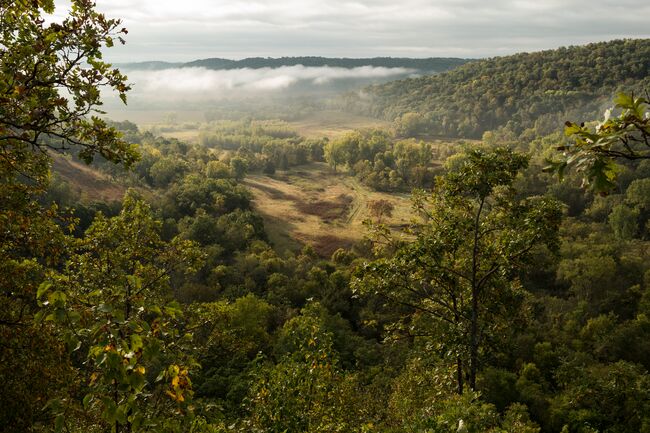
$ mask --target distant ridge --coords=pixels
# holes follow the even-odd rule
[[[184,63],[155,61],[117,64],[117,67],[127,70],[161,70],[173,68],[202,67],[214,70],[226,70],[246,68],[255,69],[302,65],[308,67],[321,67],[328,66],[332,67],[351,68],[366,66],[394,68],[406,68],[429,72],[441,72],[449,70],[467,63],[470,59],[452,58],[404,58],[386,57],[364,58],[331,58],[311,56],[305,57],[287,57],[275,58],[253,57],[240,60],[234,60],[219,58],[202,59]]]

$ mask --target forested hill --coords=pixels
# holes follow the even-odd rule
[[[397,126],[414,135],[423,133],[465,137],[480,137],[483,132],[508,125],[516,134],[534,126],[538,132],[547,133],[568,119],[599,111],[617,90],[642,92],[650,88],[650,39],[619,40],[531,53],[525,53],[470,62],[443,74],[401,80],[368,87],[364,92],[347,94],[343,103],[346,109],[392,120],[397,119]]]
[[[149,62],[131,63],[119,65],[121,69],[130,70],[138,69],[151,70],[156,70],[183,67],[202,67],[215,70],[224,70],[246,68],[255,69],[302,65],[308,67],[321,67],[326,66],[333,67],[352,68],[364,66],[395,68],[400,67],[429,72],[443,72],[467,63],[468,59],[452,58],[397,58],[387,57],[365,58],[331,58],[310,56],[308,57],[290,57],[272,58],[256,57],[239,60],[234,60],[218,58],[201,59],[185,63],[173,63],[154,61]]]

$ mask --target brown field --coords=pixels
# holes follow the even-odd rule
[[[101,173],[83,164],[72,160],[61,155],[53,155],[53,171],[67,181],[73,189],[80,193],[82,200],[91,201],[121,201],[125,192],[125,188],[117,184]]]
[[[193,128],[191,129],[183,129],[176,131],[165,132],[161,132],[156,134],[166,138],[175,138],[181,141],[189,143],[198,144],[199,140],[199,128]]]
[[[254,206],[264,219],[269,238],[280,253],[297,250],[304,244],[311,244],[320,255],[328,257],[338,248],[349,247],[363,238],[366,232],[362,222],[370,217],[368,206],[369,201],[383,199],[391,201],[394,205],[393,216],[382,221],[396,228],[409,222],[411,215],[410,201],[406,195],[397,195],[375,192],[362,185],[354,178],[346,174],[335,173],[324,163],[314,163],[272,176],[254,175],[248,176],[244,183],[254,194]]]

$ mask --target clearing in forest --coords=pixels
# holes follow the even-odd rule
[[[302,136],[309,138],[315,138],[326,137],[331,139],[353,130],[372,128],[387,129],[391,127],[391,123],[384,120],[363,116],[353,114],[339,111],[328,110],[326,111],[319,111],[309,114],[303,118],[298,120],[288,121],[289,125],[294,129]]]
[[[372,217],[367,203],[382,199],[391,202],[394,207],[391,218],[384,217],[382,221],[392,227],[397,228],[408,223],[412,215],[410,199],[407,194],[391,194],[372,191],[350,175],[334,171],[324,163],[313,163],[271,176],[261,175],[249,175],[243,183],[253,192],[255,209],[264,217],[266,230],[272,243],[280,253],[298,250],[302,244],[311,244],[321,256],[328,257],[338,248],[351,246],[362,239],[366,233],[363,221]]]

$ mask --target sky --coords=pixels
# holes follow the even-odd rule
[[[256,56],[271,57],[311,55],[333,57],[451,57],[480,58],[623,38],[650,38],[650,0],[317,0],[96,0],[98,9],[111,18],[121,18],[129,32],[126,46],[114,48],[106,52],[106,59],[113,62],[129,62],[150,60],[183,61],[214,57],[237,59]],[[64,13],[69,0],[57,0],[58,14]]]

